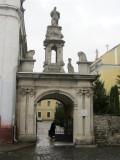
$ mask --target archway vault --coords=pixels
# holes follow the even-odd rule
[[[54,99],[58,100],[64,104],[66,106],[71,105],[69,106],[74,106],[74,105],[76,101],[75,97],[74,97],[68,93],[60,90],[48,90],[46,91],[45,91],[39,94],[35,99],[35,104],[37,104],[37,102],[45,99]]]
[[[74,96],[69,93],[66,91],[65,91],[58,89],[53,89],[55,90],[49,89],[51,90],[46,90],[45,92],[45,90],[40,93],[38,93],[38,94],[35,98],[35,105],[33,106],[37,106],[37,103],[40,101],[50,99],[54,99],[62,103],[63,105],[64,110],[64,114],[63,114],[64,116],[62,118],[58,116],[57,118],[55,115],[56,115],[55,112],[57,112],[57,106],[54,113],[54,115],[54,117],[56,122],[57,127],[55,128],[57,128],[55,134],[55,141],[60,142],[58,141],[69,142],[73,142],[73,118],[74,106],[77,101]],[[39,108],[39,112],[40,112],[44,115],[43,107],[41,110]],[[60,129],[61,127],[63,131],[61,135],[61,129]],[[51,111],[48,109],[49,112],[53,112]],[[63,124],[63,126],[60,125]]]

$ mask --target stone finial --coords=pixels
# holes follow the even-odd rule
[[[87,62],[87,60],[86,56],[84,52],[78,52],[79,62]]]
[[[34,56],[35,52],[34,50],[31,50],[27,52],[25,56],[26,59],[33,59],[33,54]]]
[[[82,52],[78,52],[79,60],[77,63],[78,65],[78,72],[81,74],[89,74],[90,72],[90,66],[92,62],[88,62],[86,56],[86,54]]]
[[[50,14],[52,18],[51,23],[51,25],[56,25],[54,26],[58,25],[58,21],[60,18],[60,14],[57,10],[56,12],[56,7],[54,7],[54,8]]]
[[[68,73],[74,73],[74,69],[71,63],[72,59],[70,58],[68,58],[68,67],[67,65],[68,69]]]
[[[19,71],[20,72],[33,72],[34,62],[37,60],[33,59],[33,54],[34,56],[35,52],[34,50],[32,50],[28,51],[25,55],[25,57],[20,60]]]

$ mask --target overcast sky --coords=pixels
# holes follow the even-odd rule
[[[26,30],[28,45],[28,50],[35,50],[34,58],[37,60],[34,66],[34,71],[39,72],[43,72],[43,63],[45,59],[45,53],[43,43],[45,37],[47,26],[51,24],[51,20],[50,13],[56,5],[58,11],[60,12],[60,17],[59,24],[62,28],[62,33],[64,36],[63,40],[65,40],[65,45],[63,49],[64,58],[65,66],[65,70],[67,73],[67,68],[68,58],[72,58],[72,63],[77,73],[77,66],[76,62],[78,61],[78,57],[77,52],[82,51],[86,54],[88,61],[94,61],[96,56],[95,51],[97,48],[99,52],[99,57],[107,51],[106,45],[109,44],[109,50],[120,43],[120,0],[27,0],[24,2],[25,14],[25,20]]]

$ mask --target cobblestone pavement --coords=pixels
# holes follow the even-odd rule
[[[50,126],[50,123],[44,122],[39,122],[38,128],[38,141],[36,145],[37,146],[33,146],[17,150],[13,151],[0,152],[0,160],[120,160],[120,147],[91,147],[85,148],[87,147],[76,148],[73,146],[70,147],[66,146],[62,147],[64,146],[54,146],[54,141],[49,138],[48,135],[48,130]],[[39,135],[40,133],[41,135],[40,137]],[[46,135],[45,133],[46,131]]]

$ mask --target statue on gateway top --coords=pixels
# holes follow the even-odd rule
[[[56,7],[54,7],[54,8],[51,13],[52,14],[50,14],[52,18],[51,23],[53,25],[58,25],[58,21],[60,18],[60,14],[57,10],[56,12]]]

